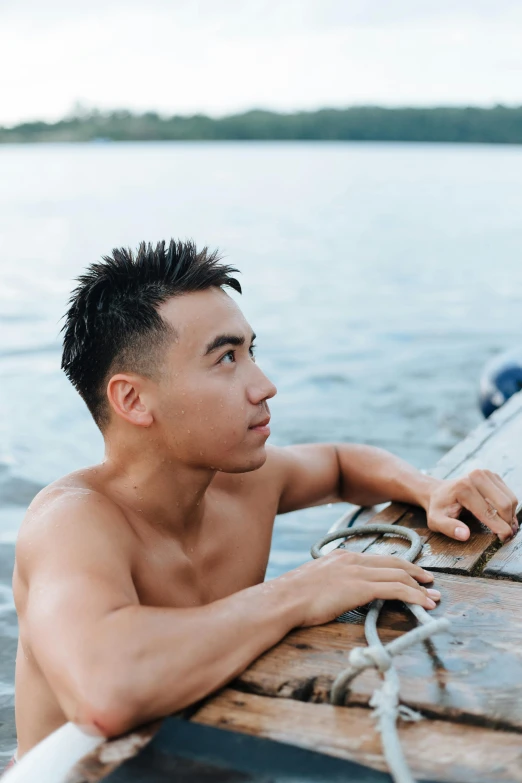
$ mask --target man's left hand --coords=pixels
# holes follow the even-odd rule
[[[432,530],[461,541],[467,540],[470,535],[470,528],[458,518],[463,509],[467,509],[481,522],[498,535],[499,539],[503,542],[515,535],[519,526],[516,516],[517,498],[499,475],[488,470],[476,469],[467,475],[454,480],[444,480],[435,486],[429,496],[426,508],[428,527]]]

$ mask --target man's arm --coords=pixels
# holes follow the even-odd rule
[[[470,536],[469,528],[458,517],[463,508],[468,509],[504,541],[519,529],[515,514],[518,499],[498,475],[487,470],[474,470],[468,475],[451,481],[436,479],[425,475],[400,458],[380,448],[356,444],[311,444],[279,448],[269,448],[270,472],[280,483],[279,513],[331,502],[345,501],[360,505],[369,506],[390,500],[418,505],[426,509],[429,528],[464,541]]]
[[[239,674],[261,653],[279,641],[292,627],[329,622],[341,612],[379,598],[395,598],[433,608],[435,604],[419,581],[429,585],[433,577],[419,567],[393,557],[365,557],[340,551],[309,563],[277,579],[244,590],[207,605],[193,608],[158,608],[140,605],[131,574],[129,532],[125,518],[105,499],[60,497],[49,503],[23,528],[17,546],[17,576],[28,593],[23,602],[17,601],[22,639],[28,643],[67,719],[113,737],[151,719],[171,713],[201,699]]]

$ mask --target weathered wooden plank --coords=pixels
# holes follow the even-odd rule
[[[518,534],[510,541],[502,546],[491,559],[487,563],[482,573],[482,576],[508,579],[522,581],[522,530],[519,530]]]
[[[502,474],[500,462],[498,445],[501,432],[504,454],[520,454],[522,429],[522,393],[517,393],[506,402],[503,406],[440,459],[436,466],[430,470],[429,474],[439,478],[450,478],[462,475],[475,467],[486,467]],[[493,467],[484,464],[483,460],[488,460]],[[511,464],[516,465],[516,459],[512,459]]]
[[[473,452],[463,464],[467,473],[477,467],[487,468],[499,473],[518,498],[522,499],[522,416],[513,414],[506,421],[503,427],[499,429],[484,443],[482,447]],[[482,572],[483,576],[518,580],[522,580],[522,537],[519,533],[515,538],[500,548],[489,561]],[[449,477],[462,474],[457,473],[453,470]],[[487,556],[488,552],[484,551],[484,559],[488,560]]]
[[[365,524],[376,522],[387,524],[402,524],[402,520],[404,516],[408,511],[410,507],[403,504],[395,503],[390,505],[377,514],[364,514],[362,521],[356,520],[354,527],[364,527]],[[377,534],[376,535],[357,537],[349,539],[341,545],[352,552],[361,553],[365,551],[382,537]],[[335,547],[335,542],[331,548],[329,544],[323,551],[325,553],[330,549]]]
[[[504,406],[441,459],[429,473],[438,478],[455,478],[468,473],[477,467],[489,469],[500,474],[518,497],[522,499],[522,392],[509,400]],[[469,513],[462,517],[471,529],[472,535],[467,542],[459,542],[430,531],[426,525],[426,517],[423,509],[413,509],[404,515],[404,504],[393,504],[367,521],[374,522],[398,523],[415,529],[423,539],[424,546],[422,555],[417,562],[430,570],[466,575],[476,573],[482,563],[487,561],[498,544],[498,538],[491,533]],[[490,561],[483,575],[517,579],[522,579],[522,540],[520,545],[505,544]],[[361,540],[348,543],[346,548],[380,554],[400,553],[407,545],[399,539],[386,536],[369,538],[367,546],[363,548]]]
[[[435,571],[465,575],[471,574],[491,548],[497,546],[497,536],[485,529],[483,525],[470,514],[462,517],[470,527],[472,534],[467,542],[458,542],[429,530],[426,523],[426,515],[423,509],[413,507],[405,515],[400,518],[399,525],[414,529],[419,535],[423,542],[423,550],[416,562],[423,567]],[[395,538],[391,535],[386,535],[374,540],[364,551],[373,554],[393,554],[400,555],[408,549],[409,543],[403,539]],[[377,516],[372,521],[377,522],[382,520]],[[390,505],[389,510],[394,507]]]
[[[191,719],[196,722],[272,739],[358,762],[382,770],[386,770],[379,737],[370,710],[359,707],[348,708],[274,699],[227,689],[202,707]],[[426,720],[415,723],[400,723],[399,734],[407,758],[415,777],[458,783],[522,783],[522,735],[515,733],[462,725],[440,720]]]
[[[435,581],[443,596],[441,606],[432,613],[436,616],[441,614],[453,620],[452,632],[438,635],[428,642],[411,648],[395,659],[401,682],[401,698],[403,702],[421,711],[446,718],[475,721],[487,725],[522,730],[522,590],[517,583],[440,574]],[[237,680],[234,687],[257,694],[320,702],[327,700],[333,680],[346,664],[348,651],[365,643],[362,623],[349,624],[333,623],[324,626],[293,631],[281,643],[254,662]],[[381,624],[381,638],[385,643],[414,625],[405,612],[385,608]],[[346,701],[350,704],[366,704],[380,680],[376,672],[368,670],[355,679]]]

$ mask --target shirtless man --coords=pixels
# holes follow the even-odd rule
[[[353,444],[328,444],[268,448],[270,399],[277,390],[254,362],[252,329],[223,286],[240,290],[232,269],[204,250],[198,253],[191,242],[141,246],[136,256],[122,249],[86,270],[73,294],[66,318],[62,367],[85,401],[104,436],[106,451],[103,463],[59,479],[39,493],[31,505],[18,536],[13,588],[21,628],[16,667],[16,719],[20,756],[67,720],[110,737],[196,702],[235,677],[293,628],[329,622],[343,611],[379,598],[404,600],[433,609],[440,593],[427,588],[433,576],[419,567],[393,557],[360,555],[337,551],[264,584],[275,514],[340,500],[369,506],[390,499],[424,506],[430,528],[465,541],[470,531],[457,517],[464,506],[505,540],[517,530],[515,496],[497,475],[480,469],[460,480],[442,481],[427,477],[384,450]]]

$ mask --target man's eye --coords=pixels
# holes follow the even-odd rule
[[[235,361],[235,352],[234,350],[230,350],[220,359],[220,363],[234,363]]]
[[[255,351],[257,346],[253,345],[251,345],[249,349],[249,350],[250,355],[255,362]]]

